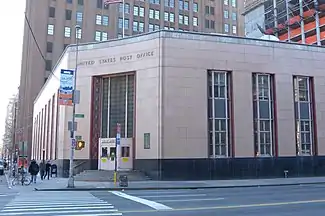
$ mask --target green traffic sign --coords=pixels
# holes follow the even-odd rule
[[[78,118],[84,118],[84,114],[75,114],[75,117]]]
[[[78,135],[76,135],[75,138],[77,141],[82,140],[82,136]]]

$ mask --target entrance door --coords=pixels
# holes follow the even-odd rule
[[[115,166],[116,154],[115,144],[110,141],[112,140],[106,139],[100,139],[99,142],[99,152],[98,165],[99,163],[98,169],[101,170],[114,170]]]

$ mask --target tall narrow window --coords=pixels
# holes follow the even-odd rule
[[[274,121],[274,90],[273,88],[274,76],[270,74],[264,74],[254,73],[252,77],[252,82],[253,90],[252,88],[253,98],[253,111],[254,133],[254,148],[256,156],[274,156],[275,154]]]
[[[314,136],[313,108],[313,104],[312,85],[313,81],[311,77],[298,76],[294,76],[293,79],[294,100],[295,120],[295,127],[296,145],[297,155],[313,155],[313,149],[315,137]]]
[[[231,77],[229,72],[223,71],[216,71],[212,70],[208,72],[208,120],[209,140],[208,138],[209,146],[209,157],[227,157],[231,156],[232,149],[230,136],[231,134],[230,120],[231,116],[231,84]]]

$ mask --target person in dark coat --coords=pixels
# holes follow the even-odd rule
[[[35,160],[32,160],[30,165],[28,169],[28,171],[31,175],[31,182],[37,183],[36,182],[36,178],[39,171],[39,166],[36,162]]]
[[[51,164],[50,161],[47,161],[46,165],[45,166],[45,171],[44,180],[46,177],[46,175],[49,181],[50,175]]]
[[[45,179],[44,178],[45,168],[45,164],[44,160],[42,160],[39,166],[40,168],[40,172],[41,180]]]

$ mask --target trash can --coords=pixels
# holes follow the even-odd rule
[[[119,180],[119,186],[122,187],[128,187],[128,179],[127,175],[120,175]]]

